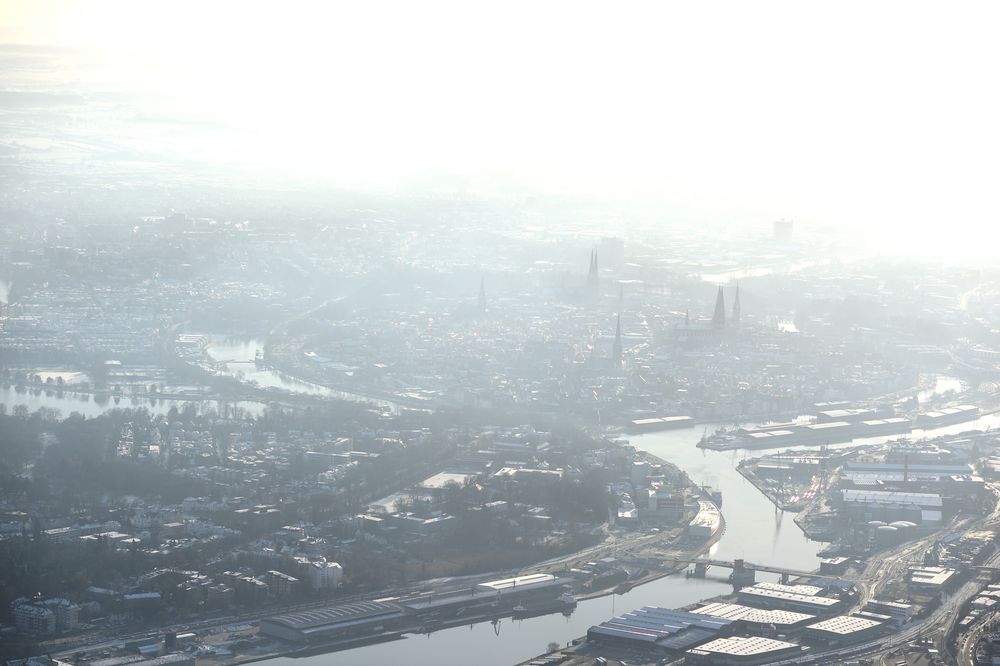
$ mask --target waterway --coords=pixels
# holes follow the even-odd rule
[[[340,390],[296,378],[268,367],[259,366],[255,363],[258,353],[262,355],[264,351],[264,343],[257,339],[211,335],[207,335],[208,343],[206,350],[207,355],[220,366],[221,371],[241,381],[263,389],[276,388],[288,393],[309,395],[370,404],[397,413],[401,406],[396,402],[360,393]]]
[[[934,383],[918,393],[917,398],[919,403],[923,404],[938,396],[950,391],[958,394],[965,390],[965,385],[962,380],[954,377],[939,375],[935,375],[928,383]]]
[[[581,602],[569,618],[559,614],[521,620],[503,619],[497,627],[487,622],[443,630],[427,635],[412,635],[401,640],[355,648],[351,650],[299,658],[280,657],[267,662],[269,666],[326,666],[343,663],[370,666],[398,663],[425,666],[476,663],[485,666],[510,666],[545,652],[550,641],[563,645],[586,634],[588,628],[617,614],[648,605],[677,608],[717,595],[732,593],[732,586],[722,579],[729,571],[710,571],[707,579],[686,578],[682,573],[666,577],[626,592]],[[748,561],[808,571],[818,568],[817,554],[826,544],[810,541],[793,521],[794,513],[780,511],[734,468],[742,458],[760,456],[762,452],[700,450],[696,447],[702,428],[649,433],[629,438],[632,444],[680,467],[694,482],[722,490],[726,531],[709,553],[712,558],[726,560],[742,557]],[[1000,414],[990,414],[970,423],[952,425],[932,431],[914,431],[913,438],[948,435],[1000,427]],[[888,441],[890,437],[860,439],[837,447]],[[758,580],[776,580],[776,576],[758,574]],[[710,430],[720,424],[709,424]]]
[[[112,409],[138,409],[145,408],[153,415],[166,415],[173,406],[182,409],[188,404],[193,404],[203,409],[210,407],[218,411],[225,409],[238,408],[251,415],[261,415],[265,407],[265,403],[250,401],[224,402],[216,400],[186,400],[158,398],[154,401],[144,398],[121,397],[117,402],[112,397],[99,401],[91,394],[51,390],[43,390],[36,394],[29,390],[19,392],[13,386],[6,388],[0,387],[0,402],[9,414],[15,406],[25,405],[31,413],[42,407],[58,411],[63,419],[75,411],[88,418],[96,417]]]
[[[373,666],[394,663],[422,665],[464,664],[511,665],[544,652],[551,641],[562,645],[585,634],[588,628],[613,616],[646,605],[678,607],[731,591],[730,583],[721,580],[729,571],[721,570],[715,573],[720,579],[688,579],[682,574],[667,577],[638,587],[622,595],[617,594],[581,602],[569,618],[557,614],[522,620],[503,619],[496,628],[488,622],[444,630],[429,635],[411,636],[403,640],[367,646],[340,652],[301,658],[280,658],[269,661],[268,666],[325,666],[336,662]],[[807,570],[818,567],[816,553],[825,545],[807,540],[793,521],[794,514],[777,511],[771,502],[734,469],[742,453],[703,451],[695,446],[701,434],[701,428],[645,434],[630,438],[631,443],[677,465],[699,484],[706,484],[722,491],[726,532],[711,551],[711,556],[723,559],[744,558],[750,561]]]
[[[275,658],[267,666],[324,666],[344,663],[373,666],[395,663],[434,666],[470,663],[504,666],[521,662],[545,651],[550,641],[562,645],[585,634],[588,628],[611,617],[645,605],[679,607],[731,591],[731,586],[722,579],[729,571],[715,572],[720,578],[694,579],[681,574],[662,578],[624,593],[581,602],[569,617],[558,614],[521,620],[504,619],[497,625],[485,622],[343,651],[300,658]],[[809,541],[793,521],[794,514],[781,512],[734,468],[741,458],[762,455],[758,452],[701,450],[695,446],[703,431],[697,428],[643,434],[629,438],[632,444],[680,467],[694,482],[722,490],[726,532],[710,551],[712,558],[728,560],[740,557],[752,562],[810,571],[818,566],[816,554],[824,544]],[[260,343],[244,340],[215,341],[209,350],[213,360],[224,363],[226,370],[257,382],[260,386],[277,386],[296,391],[298,384],[326,389],[245,363],[255,355]],[[103,405],[72,395],[17,393],[12,389],[0,389],[0,404],[26,404],[31,410],[42,406],[94,416],[115,406],[113,401]],[[996,429],[1000,424],[1000,414],[990,414],[970,423],[957,424],[929,432],[914,431],[912,437],[953,434],[971,430]],[[961,387],[951,378],[941,378],[930,393]],[[118,406],[149,406],[148,401],[123,398]],[[159,401],[152,409],[157,412],[169,409],[170,401]],[[881,442],[888,437],[855,440],[852,444]],[[707,424],[710,431],[724,424]],[[775,578],[760,574],[762,580]]]
[[[258,339],[208,335],[207,356],[217,364],[220,371],[252,386],[263,389],[277,389],[290,395],[315,396],[370,404],[397,414],[401,405],[391,401],[335,389],[295,378],[270,368],[258,367],[255,362],[258,351],[263,352],[263,342]],[[260,415],[266,403],[255,401],[223,402],[214,399],[194,400],[158,399],[152,404],[148,399],[123,396],[116,402],[112,399],[99,403],[88,393],[44,391],[36,394],[29,390],[19,392],[12,386],[7,388],[0,387],[0,402],[9,411],[18,405],[24,405],[32,412],[42,407],[57,410],[64,417],[75,411],[87,417],[95,417],[112,408],[145,408],[154,414],[166,414],[172,407],[183,408],[185,404],[192,403],[204,408],[210,407],[219,410],[237,407],[252,415]]]

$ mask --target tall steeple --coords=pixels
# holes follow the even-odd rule
[[[617,317],[616,328],[616,332],[614,341],[612,354],[613,362],[616,366],[621,366],[623,359],[623,349],[621,333],[621,317],[619,312]]]
[[[725,322],[726,318],[723,286],[719,285],[712,322],[712,327],[716,329],[721,329],[725,328]]]
[[[478,298],[478,307],[481,312],[486,312],[487,306],[486,300],[485,283],[485,278],[481,276],[481,281],[479,293]]]
[[[588,290],[594,294],[596,294],[599,290],[599,279],[598,258],[596,250],[592,250],[587,283]]]
[[[732,310],[732,317],[733,323],[737,325],[740,323],[741,313],[739,284],[737,281],[735,291],[735,295]]]

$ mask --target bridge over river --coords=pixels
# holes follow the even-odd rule
[[[782,583],[787,584],[790,578],[805,577],[815,577],[821,575],[814,571],[810,572],[786,567],[766,565],[747,562],[741,559],[736,559],[731,561],[703,558],[695,558],[691,559],[674,559],[670,561],[680,564],[692,564],[696,567],[693,572],[689,572],[688,576],[704,578],[709,567],[727,568],[732,570],[731,581],[737,586],[751,584],[755,581],[756,571],[778,574]],[[821,574],[824,578],[843,580],[851,580],[845,576]]]

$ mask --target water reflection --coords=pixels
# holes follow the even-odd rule
[[[473,660],[481,664],[510,665],[542,653],[550,641],[562,645],[585,634],[588,628],[619,613],[646,605],[677,607],[731,591],[729,583],[711,576],[705,579],[688,578],[680,574],[637,587],[627,593],[581,602],[569,618],[558,614],[516,621],[506,621],[497,637],[490,622],[440,631],[429,636],[362,647],[353,650],[292,660],[283,658],[270,661],[269,666],[319,666],[332,663],[346,663],[375,666],[390,663],[404,663],[421,665],[466,664]],[[695,446],[700,436],[699,428],[646,434],[630,438],[633,444],[673,463],[685,470],[694,482],[722,490],[726,532],[712,550],[712,556],[722,559],[741,557],[751,561],[808,569],[816,567],[815,553],[824,546],[808,540],[796,526],[781,527],[785,516],[734,469],[740,453],[704,451]],[[721,570],[717,575],[724,576],[729,573]]]
[[[137,409],[144,408],[154,415],[166,415],[173,406],[182,409],[188,404],[193,404],[202,409],[210,407],[218,411],[237,409],[254,416],[262,414],[265,407],[264,403],[249,401],[228,402],[213,400],[191,401],[157,398],[153,399],[124,397],[117,399],[101,399],[85,393],[61,392],[57,390],[41,391],[36,393],[31,390],[18,391],[12,386],[8,388],[0,387],[0,404],[4,405],[9,414],[15,406],[24,405],[30,413],[43,408],[57,410],[64,418],[75,412],[89,418],[96,417],[111,409]]]
[[[485,665],[507,666],[543,653],[550,641],[563,645],[586,634],[588,628],[617,614],[647,605],[679,607],[732,591],[728,582],[712,576],[711,569],[707,579],[687,578],[680,573],[636,588],[627,593],[581,602],[569,618],[559,614],[503,623],[498,636],[490,622],[439,631],[433,634],[300,659],[280,658],[268,661],[268,666],[324,666],[338,662],[370,666],[397,663],[429,666],[474,663]],[[739,460],[762,452],[709,451],[696,448],[701,429],[644,434],[631,438],[631,443],[679,466],[697,483],[709,485],[722,491],[726,532],[710,552],[713,558],[727,560],[740,557],[752,562],[805,570],[817,568],[816,554],[825,544],[810,541],[792,521],[734,469]],[[914,437],[954,434],[975,429],[983,430],[1000,426],[1000,414],[993,414],[966,424],[958,424],[928,432],[916,431]],[[891,438],[881,437],[840,444],[831,448],[886,441]],[[773,580],[777,577],[758,573],[758,580]],[[708,424],[710,430],[724,424]]]
[[[206,352],[209,357],[220,365],[220,370],[238,380],[264,389],[275,388],[289,392],[371,404],[394,412],[398,411],[400,405],[396,402],[361,393],[335,389],[293,377],[274,369],[259,365],[256,361],[264,353],[264,344],[261,340],[209,335],[205,337],[209,340]]]

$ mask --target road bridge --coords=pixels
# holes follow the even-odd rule
[[[787,584],[790,578],[797,577],[815,577],[821,575],[815,572],[808,572],[784,567],[765,565],[747,562],[741,559],[730,561],[702,558],[692,558],[690,559],[676,559],[672,561],[682,564],[691,564],[695,566],[694,572],[688,575],[695,577],[704,577],[709,567],[715,567],[731,569],[733,573],[731,579],[734,585],[753,584],[756,572],[774,573],[779,575],[782,583]],[[824,578],[847,579],[842,576],[830,575],[823,575]]]

